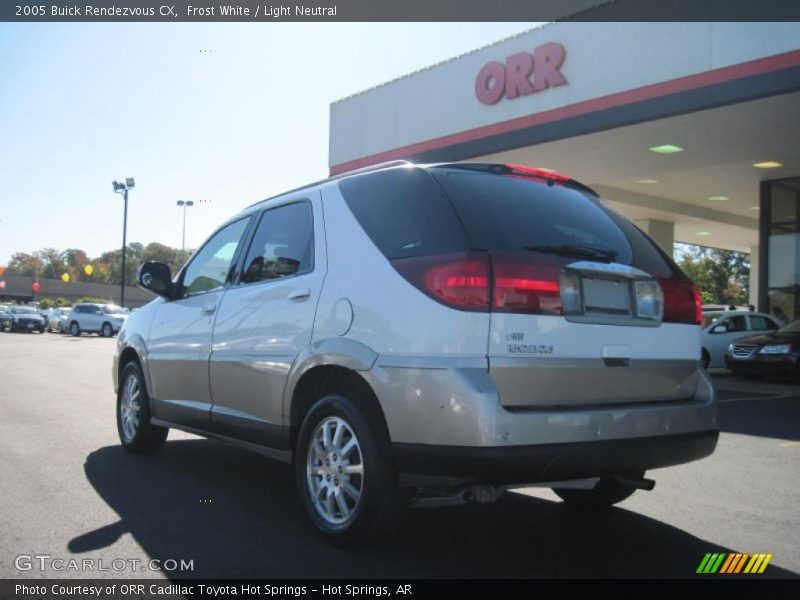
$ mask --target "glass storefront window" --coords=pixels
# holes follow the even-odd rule
[[[787,322],[800,318],[800,177],[769,182],[767,193],[767,213],[761,217],[766,218],[768,235],[767,246],[767,306],[769,313]]]

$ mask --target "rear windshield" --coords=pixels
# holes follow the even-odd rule
[[[469,244],[452,206],[441,189],[426,170],[413,168],[396,168],[344,179],[339,184],[346,203],[365,232],[387,258],[392,259],[462,251],[469,249]]]
[[[526,247],[547,246],[573,246],[608,253],[615,262],[640,268],[656,277],[669,277],[677,269],[649,238],[623,216],[605,206],[599,198],[578,188],[560,184],[550,185],[532,178],[450,169],[431,169],[452,200],[474,249],[509,252],[525,252]]]

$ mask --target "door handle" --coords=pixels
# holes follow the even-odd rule
[[[305,299],[311,296],[311,289],[301,289],[303,290],[298,290],[291,292],[288,296],[288,300],[296,300]]]
[[[204,306],[201,308],[201,312],[205,314],[212,314],[214,313],[216,308],[216,304],[211,304]]]

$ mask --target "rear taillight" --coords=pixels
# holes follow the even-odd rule
[[[664,309],[663,322],[699,324],[702,322],[702,301],[699,289],[687,280],[673,277],[673,278],[659,280],[664,298]]]
[[[391,261],[397,271],[419,289],[440,303],[462,310],[487,312],[490,308],[494,311],[519,313],[560,315],[562,311],[559,286],[560,264],[533,264],[528,260],[517,258],[513,255],[492,254],[491,267],[488,255],[482,252],[462,253],[398,259]]]
[[[535,264],[517,255],[510,254],[492,253],[493,277],[492,310],[499,312],[558,315],[562,314],[559,280],[562,264],[551,264],[540,259]]]
[[[466,253],[433,255],[433,256],[398,259],[391,262],[399,273],[419,289],[437,301],[457,309],[472,311],[489,311],[489,285],[490,273],[488,257],[485,253],[468,252]]]

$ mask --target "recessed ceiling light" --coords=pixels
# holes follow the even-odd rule
[[[683,151],[683,148],[674,145],[668,144],[657,146],[648,148],[650,151],[661,154],[668,154],[675,153]]]
[[[701,236],[706,236],[711,235],[710,232],[706,231],[700,231],[696,232],[696,235]]]
[[[752,167],[753,166],[757,168],[766,169],[782,167],[782,163],[774,161],[763,161],[765,162],[753,163]]]
[[[728,201],[730,198],[728,196],[720,195],[716,195],[714,196],[710,196],[709,195],[708,200],[713,201]]]
[[[751,208],[750,206],[750,210],[760,210],[760,206],[752,206]]]
[[[650,179],[646,178],[647,179],[640,179],[634,180],[635,183],[644,184],[656,184],[659,182],[658,181],[654,179]]]

